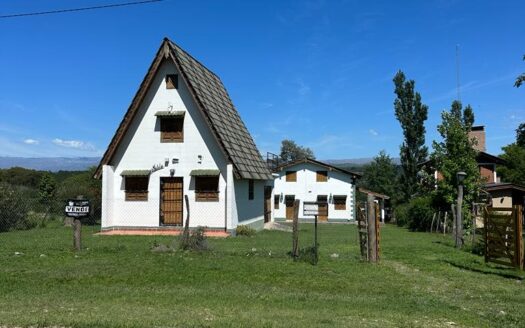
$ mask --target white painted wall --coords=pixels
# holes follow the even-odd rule
[[[336,171],[330,171],[325,167],[312,163],[300,163],[277,172],[277,176],[274,180],[274,194],[280,196],[279,209],[274,209],[274,217],[278,219],[282,219],[286,217],[286,212],[285,195],[295,195],[295,199],[300,199],[299,218],[306,219],[311,219],[314,217],[303,217],[303,201],[317,201],[317,195],[326,195],[328,198],[328,219],[337,219],[354,220],[355,186],[352,182],[352,176]],[[329,195],[346,195],[346,210],[335,210],[333,200]],[[328,171],[328,182],[316,182],[316,171]],[[297,182],[286,182],[286,171],[297,171]],[[274,206],[272,198],[272,207]]]
[[[208,126],[195,104],[189,91],[179,75],[179,89],[166,89],[164,78],[166,74],[179,74],[173,63],[165,61],[161,66],[134,119],[116,152],[111,164],[113,171],[108,168],[103,171],[103,203],[103,213],[102,227],[159,227],[160,177],[170,177],[170,168],[175,170],[174,177],[183,177],[184,194],[189,196],[190,204],[190,225],[194,227],[199,225],[216,228],[224,228],[226,224],[226,202],[227,162]],[[124,179],[120,174],[124,170],[151,169],[153,165],[164,165],[166,158],[170,160],[168,166],[151,174],[149,180],[149,193],[147,201],[125,201]],[[219,181],[219,202],[195,202],[194,179],[188,175],[192,169],[219,169],[221,173]],[[175,111],[185,110],[186,114],[184,120],[184,143],[160,143],[160,122],[154,113],[167,110],[170,104]],[[176,165],[171,162],[173,158],[180,160]],[[184,204],[184,219],[186,216],[186,208]],[[202,162],[197,158],[202,155]]]
[[[254,180],[254,198],[249,201],[249,180],[241,179],[235,179],[234,182],[235,203],[233,212],[237,214],[237,222],[244,225],[251,224],[257,221],[264,220],[264,191],[265,181],[259,180]]]

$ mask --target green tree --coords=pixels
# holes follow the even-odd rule
[[[521,123],[516,130],[516,142],[508,145],[502,148],[504,152],[500,157],[505,160],[505,163],[497,167],[497,172],[503,181],[521,185],[525,185],[525,123]]]
[[[525,73],[524,73],[520,75],[516,78],[515,84],[515,87],[520,87],[525,81]],[[525,62],[525,56],[524,54],[523,59]]]
[[[280,158],[284,162],[295,161],[295,160],[307,158],[315,159],[315,156],[313,152],[310,148],[297,145],[293,140],[286,139],[281,142]]]
[[[497,167],[497,172],[500,177],[502,181],[507,182],[513,183],[521,185],[525,185],[525,148],[515,143],[512,143],[502,148],[504,152],[500,157],[505,160],[505,164],[501,165]]]
[[[476,159],[477,152],[473,147],[474,141],[469,138],[469,133],[474,122],[474,114],[472,109],[469,104],[464,110],[460,101],[453,101],[450,111],[441,112],[442,122],[438,127],[438,131],[443,139],[441,142],[433,142],[434,151],[432,157],[437,169],[442,175],[443,179],[438,182],[438,187],[436,191],[436,200],[439,205],[444,206],[448,209],[457,199],[457,180],[456,173],[463,170],[467,175],[464,181],[464,203],[466,206],[474,201],[479,193],[481,186],[481,179]]]
[[[518,127],[516,131],[516,144],[522,147],[525,147],[525,123],[521,123]]]
[[[52,175],[47,172],[45,172],[42,176],[38,187],[39,191],[39,199],[42,203],[46,203],[46,204],[54,200],[56,195],[57,188],[57,184],[56,181]]]
[[[359,181],[359,185],[367,189],[390,196],[393,201],[397,198],[398,182],[397,178],[398,174],[398,170],[391,157],[382,150],[373,160],[373,161],[364,168],[363,176]]]
[[[418,168],[418,164],[426,160],[428,155],[428,149],[425,145],[425,128],[424,123],[427,119],[428,111],[428,107],[422,103],[420,94],[415,91],[415,80],[406,80],[404,73],[400,71],[395,75],[394,80],[396,98],[394,103],[396,119],[400,122],[404,138],[402,145],[400,147],[400,155],[402,171],[400,177],[403,199],[407,200],[416,194],[418,190],[417,178]]]

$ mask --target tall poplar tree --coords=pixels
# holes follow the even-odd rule
[[[428,149],[425,145],[425,128],[424,123],[427,119],[428,111],[428,107],[422,103],[420,94],[415,91],[415,80],[406,80],[404,73],[402,71],[398,71],[393,80],[395,87],[396,98],[394,102],[395,113],[396,117],[400,123],[403,131],[404,140],[400,148],[400,158],[402,170],[400,177],[400,184],[402,188],[402,197],[405,201],[408,200],[418,192],[418,180],[417,176],[418,170],[418,164],[426,160],[428,155]]]

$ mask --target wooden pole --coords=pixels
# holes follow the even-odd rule
[[[436,213],[434,212],[431,223],[430,232],[431,234],[433,231],[433,229],[434,221],[436,217]]]
[[[376,229],[376,222],[374,198],[372,194],[367,194],[367,203],[368,211],[367,216],[368,225],[367,223],[368,229],[368,258],[370,262],[375,263],[377,262],[377,256]]]
[[[73,222],[73,238],[74,248],[76,251],[80,251],[81,249],[81,222],[79,218],[75,218]]]
[[[314,250],[315,254],[314,259],[314,265],[317,265],[318,259],[318,244],[317,240],[318,236],[318,215],[315,215],[314,232]]]
[[[460,183],[458,186],[457,212],[456,219],[456,242],[455,244],[456,248],[461,248],[463,245],[463,232],[462,213],[463,191],[463,185]]]
[[[452,230],[453,228],[452,234],[455,241],[456,235],[456,230],[457,226],[456,221],[456,214],[457,214],[456,210],[456,206],[453,204],[451,204],[451,212],[453,217]]]
[[[294,203],[294,211],[292,229],[293,229],[292,238],[292,256],[295,262],[299,255],[298,232],[298,216],[299,200],[295,200]]]
[[[448,211],[446,211],[444,216],[443,231],[443,235],[447,234],[446,233],[447,227],[447,221]]]
[[[73,244],[75,251],[80,251],[81,249],[81,222],[79,218],[74,218],[73,223]],[[76,200],[81,200],[83,199],[83,195],[78,195]]]

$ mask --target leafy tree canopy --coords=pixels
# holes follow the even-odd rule
[[[363,177],[359,180],[359,185],[367,189],[390,196],[394,201],[398,193],[398,182],[397,178],[398,174],[398,170],[391,157],[382,150],[373,160],[373,161],[364,168]]]
[[[519,75],[516,80],[515,85],[515,87],[520,87],[525,81],[525,73],[524,73],[520,75]],[[523,59],[525,62],[525,56],[524,54]]]
[[[293,140],[286,139],[282,141],[281,146],[280,157],[283,162],[287,162],[307,158],[315,159],[315,156],[313,152],[310,148],[297,145]]]
[[[56,181],[50,173],[46,172],[42,175],[38,188],[39,190],[39,198],[41,202],[48,202],[54,199],[56,194],[57,189],[57,185]]]
[[[521,123],[518,127],[516,131],[516,144],[522,147],[525,147],[525,123]]]
[[[504,152],[500,157],[506,161],[506,163],[497,167],[497,172],[500,177],[502,181],[507,182],[513,183],[525,186],[525,147],[521,146],[516,143],[512,143],[502,148]]]
[[[474,122],[474,114],[472,109],[469,104],[464,110],[460,101],[453,101],[450,111],[444,111],[441,116],[443,121],[438,127],[438,131],[443,139],[441,142],[433,142],[434,153],[432,155],[432,159],[436,163],[437,169],[442,175],[443,179],[438,182],[438,189],[436,190],[437,200],[442,206],[448,206],[456,201],[457,195],[457,172],[464,171],[467,175],[464,181],[464,203],[469,204],[476,199],[481,187],[481,179],[476,160],[477,151],[473,147],[474,141],[470,139],[468,134],[471,129]]]
[[[427,119],[428,111],[428,107],[422,103],[420,94],[415,91],[415,80],[406,80],[404,73],[400,70],[394,77],[395,90],[396,98],[394,102],[395,114],[397,119],[400,123],[403,133],[404,139],[400,149],[400,157],[402,170],[400,181],[404,200],[407,200],[416,194],[418,190],[417,178],[418,168],[418,164],[426,160],[428,155],[428,149],[425,145],[425,128],[424,123]]]

